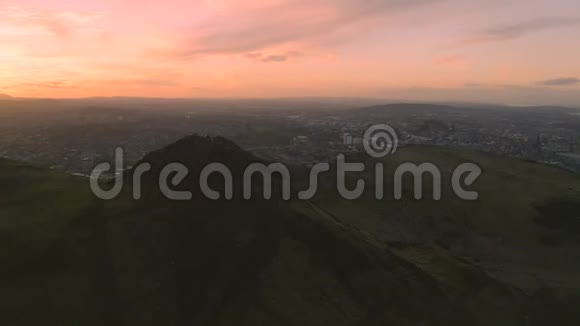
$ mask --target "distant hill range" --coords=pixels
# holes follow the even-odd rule
[[[430,113],[445,112],[465,112],[465,110],[471,110],[470,113],[477,110],[494,110],[508,113],[512,110],[519,111],[525,110],[530,111],[542,111],[547,110],[553,112],[559,111],[564,112],[578,111],[579,109],[559,106],[516,106],[487,104],[471,104],[467,103],[445,104],[413,103],[392,103],[388,104],[371,106],[358,109],[358,111],[368,113],[396,112],[399,111],[404,112],[406,111]]]
[[[505,104],[487,103],[452,102],[400,102],[386,99],[368,98],[241,98],[158,98],[136,97],[97,97],[64,99],[54,98],[35,98],[15,97],[5,94],[0,94],[0,100],[16,100],[42,108],[44,103],[53,104],[58,103],[59,107],[74,108],[109,108],[122,109],[153,110],[163,105],[164,109],[183,110],[190,110],[202,107],[206,109],[225,111],[243,109],[278,111],[291,110],[334,110],[338,111],[349,110],[377,111],[382,110],[428,110],[432,112],[462,109],[531,110],[576,111],[580,108],[551,105],[529,106],[518,106]]]

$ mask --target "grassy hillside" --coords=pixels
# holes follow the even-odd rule
[[[0,261],[3,267],[0,282],[0,321],[2,325],[109,325],[122,319],[111,319],[121,312],[125,325],[385,325],[542,325],[547,323],[576,325],[580,268],[577,258],[579,177],[555,168],[473,152],[430,147],[406,147],[384,161],[388,177],[401,162],[436,162],[444,176],[443,201],[412,199],[411,178],[405,179],[404,200],[393,200],[391,180],[386,182],[385,200],[376,201],[371,195],[352,202],[338,198],[332,175],[325,176],[319,196],[311,201],[209,201],[200,196],[193,172],[179,187],[194,192],[194,201],[178,202],[163,200],[157,186],[160,170],[167,162],[180,161],[196,171],[210,162],[222,162],[230,167],[237,181],[244,167],[256,158],[226,139],[191,136],[143,158],[154,167],[144,178],[144,199],[135,203],[127,186],[119,200],[103,203],[94,200],[86,180],[16,162],[0,160]],[[451,170],[464,161],[477,162],[485,172],[474,186],[480,193],[480,199],[470,203],[454,197],[449,185]],[[368,193],[372,194],[374,176],[366,174]]]
[[[456,255],[481,265],[492,275],[520,287],[533,289],[548,287],[580,289],[580,263],[575,258],[580,247],[578,232],[580,205],[580,179],[578,175],[548,166],[476,152],[425,146],[413,146],[400,149],[397,153],[384,159],[386,180],[385,189],[385,199],[377,201],[372,195],[353,201],[342,200],[333,189],[332,176],[326,176],[326,188],[314,202],[339,220],[363,230],[382,242],[399,245],[401,253],[411,254],[414,250],[406,251],[404,247],[429,244],[447,249]],[[403,200],[395,200],[393,194],[393,176],[397,166],[405,162],[420,163],[430,162],[438,166],[442,174],[443,199],[439,201],[432,200],[431,179],[425,178],[424,199],[419,201],[413,198],[412,178],[408,176],[404,179]],[[475,201],[461,201],[451,190],[451,174],[457,166],[465,162],[477,163],[483,170],[483,174],[470,189],[479,191],[479,199]],[[368,189],[366,193],[374,194],[374,173],[368,170],[365,176]],[[374,167],[374,161],[367,161],[367,167]]]
[[[46,169],[6,160],[0,160],[0,267],[0,315],[1,325],[102,325],[93,301],[92,272],[94,265],[90,246],[94,232],[92,217],[99,211],[88,188],[87,180],[67,176]]]

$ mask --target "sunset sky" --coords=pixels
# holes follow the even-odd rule
[[[305,96],[374,97],[434,100],[488,101],[515,104],[557,104],[580,105],[580,0],[156,0],[24,0],[12,1],[0,0],[0,93],[24,97],[148,96],[155,97],[282,97]]]

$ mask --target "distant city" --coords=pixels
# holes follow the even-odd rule
[[[55,103],[47,101],[2,102],[0,114],[0,156],[17,160],[27,161],[77,175],[88,175],[95,165],[104,161],[110,161],[115,148],[119,145],[125,149],[126,168],[136,163],[146,154],[190,134],[222,136],[230,139],[264,159],[305,166],[334,160],[337,153],[362,151],[362,134],[372,124],[387,123],[397,130],[401,146],[416,145],[433,145],[480,151],[556,166],[576,173],[580,173],[580,110],[557,107],[510,107],[462,104],[458,105],[400,104],[371,105],[353,102],[321,102],[255,101],[235,102],[171,101],[152,101],[144,109],[141,102],[133,104],[129,101],[98,103],[80,101],[66,102],[60,110]]]

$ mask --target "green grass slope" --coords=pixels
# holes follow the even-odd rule
[[[94,268],[89,246],[93,236],[93,227],[91,217],[98,213],[98,209],[85,179],[67,176],[46,169],[6,160],[0,160],[0,267],[0,324],[13,326],[20,325],[101,325],[93,298],[92,275],[90,271]]]
[[[342,200],[336,193],[332,180],[334,176],[328,175],[322,183],[326,187],[313,202],[343,222],[367,232],[379,241],[399,246],[401,254],[417,255],[417,250],[405,250],[405,247],[430,245],[445,249],[462,258],[483,266],[487,272],[504,281],[528,289],[551,288],[580,289],[580,262],[577,258],[580,247],[579,237],[580,215],[580,176],[560,169],[539,164],[501,157],[485,153],[428,146],[408,146],[381,161],[385,164],[385,199],[377,200],[371,195],[355,201]],[[403,200],[395,200],[393,193],[393,177],[396,169],[400,164],[408,162],[417,164],[429,162],[438,166],[442,174],[443,198],[439,201],[432,200],[431,177],[426,177],[424,183],[424,200],[414,200],[411,175],[404,177]],[[479,199],[475,201],[460,200],[451,189],[451,175],[455,168],[466,161],[476,163],[483,169],[483,173],[474,185],[468,188],[479,192]],[[367,194],[374,194],[374,179],[372,169],[376,161],[367,161],[368,171],[363,175],[367,185]],[[366,159],[352,157],[352,161]],[[359,176],[352,174],[351,181]]]

